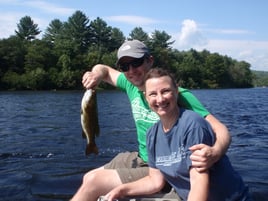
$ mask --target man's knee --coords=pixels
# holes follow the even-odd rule
[[[96,182],[98,178],[99,173],[98,175],[98,171],[90,171],[84,175],[83,178],[83,183],[91,186],[91,187],[93,186],[89,184],[91,184],[98,183]]]

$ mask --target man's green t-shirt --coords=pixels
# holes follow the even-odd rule
[[[128,81],[123,73],[118,77],[117,83],[117,87],[121,89],[122,91],[126,92],[130,101],[131,108],[137,131],[138,142],[139,150],[139,156],[147,163],[148,157],[146,146],[146,133],[149,128],[159,120],[159,118],[157,114],[151,110],[144,96],[142,91],[139,91],[139,89]],[[179,92],[179,99],[181,104],[188,109],[192,110],[198,113],[203,117],[206,117],[209,113],[193,94],[186,89],[178,88]]]

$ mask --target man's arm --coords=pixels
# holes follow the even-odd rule
[[[96,64],[92,69],[92,71],[88,71],[85,73],[84,74],[82,78],[82,83],[85,88],[90,89],[90,88],[92,89],[97,87],[101,81],[104,81],[114,86],[116,86],[117,80],[120,74],[120,72],[106,65],[102,64]]]
[[[226,153],[231,142],[231,137],[227,128],[224,124],[223,124],[215,117],[211,114],[210,114],[205,117],[205,118],[210,124],[215,134],[216,138],[215,144],[211,147],[207,145],[203,144],[201,144],[195,145],[189,148],[193,152],[190,158],[192,160],[192,164],[197,170],[201,172],[209,168],[217,161]]]
[[[218,161],[221,156],[225,154],[231,142],[231,138],[229,133],[227,127],[223,124],[216,118],[206,110],[200,101],[188,90],[183,88],[179,88],[180,99],[182,106],[192,110],[198,113],[206,119],[210,124],[214,132],[216,139],[215,144],[211,147],[207,145],[201,144],[192,146],[190,149],[193,152],[190,158],[191,158],[192,162],[192,166],[196,168],[199,171],[203,171],[210,167],[217,161]]]

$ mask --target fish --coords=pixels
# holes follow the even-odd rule
[[[85,154],[88,155],[92,153],[96,155],[98,154],[98,148],[95,142],[95,137],[99,136],[100,131],[99,124],[98,115],[97,100],[96,91],[92,89],[87,89],[84,93],[81,103],[81,116],[82,136],[84,139],[85,137],[87,141],[87,145],[85,150]]]

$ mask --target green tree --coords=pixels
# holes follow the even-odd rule
[[[234,87],[242,88],[251,87],[253,86],[253,75],[251,71],[250,70],[250,64],[244,61],[240,61],[242,62],[235,62],[235,65],[230,69],[230,73],[232,77],[234,83]]]
[[[253,80],[254,86],[259,87],[261,87],[268,86],[268,72],[266,71],[267,72],[263,71],[252,71],[253,75]]]
[[[30,41],[36,38],[37,35],[41,33],[41,32],[38,27],[38,25],[34,23],[30,16],[26,16],[22,18],[21,17],[19,24],[17,24],[17,26],[18,30],[15,30],[16,35],[20,38],[24,40]]]
[[[73,89],[81,87],[81,79],[82,73],[91,68],[98,63],[104,63],[114,67],[116,60],[116,56],[117,50],[126,38],[120,29],[108,26],[106,22],[100,18],[90,21],[82,11],[77,11],[65,22],[55,19],[49,24],[41,41],[35,37],[41,32],[28,15],[21,19],[16,31],[16,35],[6,39],[0,40],[0,89]],[[128,39],[137,39],[143,41],[149,48],[155,59],[154,66],[164,67],[168,69],[176,75],[182,86],[189,88],[211,88],[234,87],[251,87],[254,79],[256,84],[256,76],[254,77],[250,69],[250,64],[243,61],[239,62],[228,57],[215,53],[212,54],[206,50],[199,52],[192,49],[189,51],[179,51],[171,47],[174,42],[168,34],[164,31],[155,31],[150,35],[143,31],[141,27],[136,27],[131,32]],[[110,88],[104,83],[100,83],[103,88]]]
[[[120,29],[116,28],[112,28],[111,33],[111,39],[109,45],[108,51],[113,51],[118,49],[125,40],[125,37],[123,33]]]
[[[72,61],[69,55],[64,54],[59,58],[58,65],[61,66],[61,69],[57,71],[54,70],[56,69],[50,69],[53,74],[51,77],[52,82],[55,83],[58,89],[73,89],[77,87],[78,85],[78,81],[80,84],[81,76],[79,70],[75,70],[71,69],[72,63]],[[56,77],[54,76],[57,75]]]
[[[38,67],[33,70],[29,71],[28,70],[25,74],[21,75],[21,81],[22,87],[23,89],[34,90],[49,89],[50,85],[49,76],[47,72],[43,69]]]
[[[196,50],[191,49],[190,51],[186,52],[182,52],[181,63],[180,61],[179,67],[177,70],[176,74],[179,75],[180,81],[180,85],[184,86],[182,87],[193,88],[201,88],[202,86],[201,81],[202,83],[202,70],[201,72],[202,65],[201,61],[202,59],[199,54]]]
[[[11,71],[7,71],[2,77],[1,82],[1,88],[4,89],[10,89],[14,90],[16,89],[20,90],[18,89],[23,89],[22,78],[21,80],[21,75],[15,72]]]
[[[75,52],[84,53],[86,52],[90,41],[89,38],[90,38],[89,21],[89,20],[84,13],[80,11],[76,11],[71,17],[69,17],[68,21],[65,25],[65,29],[67,36],[68,40],[74,40],[72,41],[75,46]]]
[[[51,52],[49,43],[43,40],[40,40],[36,39],[27,45],[27,52],[25,55],[25,57],[24,68],[26,72],[29,72],[38,68],[42,69],[45,71],[46,71],[55,64],[56,60],[55,56]]]
[[[155,66],[164,67],[165,67],[171,71],[174,72],[174,70],[172,66],[170,58],[171,58],[172,49],[171,46],[174,42],[175,41],[170,41],[171,37],[170,35],[169,35],[164,31],[161,32],[157,30],[153,32],[148,45],[151,52],[154,57],[155,61]]]
[[[123,34],[120,30],[116,28],[111,28],[111,32],[107,32],[107,36],[100,34],[99,36],[103,36],[104,37],[98,38],[97,37],[95,42],[94,43],[92,38],[92,44],[90,48],[89,49],[87,57],[87,63],[89,67],[93,67],[95,64],[100,63],[104,63],[111,66],[114,66],[116,62],[116,54],[117,50],[123,42],[124,42],[125,38]],[[106,23],[101,23],[100,21],[95,23],[95,24],[91,26],[93,33],[97,34],[99,30],[103,30],[107,28],[105,24]],[[107,37],[109,37],[110,35],[110,40],[106,40],[106,38]],[[102,26],[95,26],[98,24],[102,24]],[[93,28],[95,28],[95,31],[93,31]]]
[[[225,80],[229,80],[228,77],[228,67],[225,66],[224,58],[220,55],[217,53],[212,53],[214,54],[210,54],[206,59],[205,64],[205,79],[209,81],[207,83],[210,88],[215,88],[224,87],[225,83]]]
[[[149,39],[150,39],[147,33],[143,31],[144,30],[140,27],[137,27],[133,29],[129,35],[131,37],[127,39],[132,39],[132,40],[134,39],[139,40],[143,42],[148,45],[149,43]]]
[[[71,60],[70,64],[71,62],[70,70],[78,70],[85,69],[85,54],[87,53],[90,40],[89,19],[80,11],[76,11],[72,16],[68,18],[68,21],[63,24],[63,28],[59,35],[60,36],[55,38],[55,43],[54,47],[55,49],[55,53],[54,54],[59,58],[63,55],[67,55]],[[57,62],[57,66],[59,70],[62,70],[62,66],[59,66],[60,62]]]
[[[165,31],[161,31],[155,30],[152,34],[151,38],[150,43],[152,49],[154,48],[171,49],[171,45],[176,41],[170,41],[171,37],[171,36],[166,33]]]
[[[114,48],[118,48],[119,47],[115,47],[122,39],[120,31],[112,28],[111,26],[107,26],[107,23],[103,20],[98,17],[90,23],[91,41],[91,46],[90,46],[88,58],[97,63],[102,63],[102,57],[105,53],[109,52],[114,51]],[[119,34],[117,35],[112,35],[114,34]]]
[[[106,25],[108,24],[103,20],[100,18],[98,17],[90,23],[91,39],[91,47],[92,47],[96,50],[97,50],[102,54],[109,49],[110,48],[108,48],[111,43],[112,35],[112,27]]]
[[[54,44],[55,41],[58,37],[59,39],[60,34],[62,34],[63,28],[63,24],[59,19],[55,19],[51,21],[49,25],[46,29],[43,37],[44,40],[49,42],[53,44]]]
[[[5,72],[10,71],[11,71],[19,73],[23,73],[24,71],[24,59],[26,51],[26,49],[22,40],[15,36],[12,36],[7,39],[0,40],[0,67],[2,76]]]

